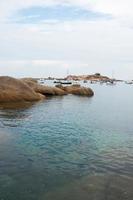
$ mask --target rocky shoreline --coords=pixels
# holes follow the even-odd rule
[[[70,75],[65,78],[68,80],[75,80],[80,81],[84,80],[91,81],[106,81],[113,80],[107,76],[102,75],[99,73],[94,73],[96,74],[88,75]]]
[[[90,97],[94,95],[94,92],[89,88],[79,86],[81,85],[64,86],[66,87],[60,86],[51,87],[43,85],[45,86],[43,86],[39,84],[33,79],[32,78],[18,79],[6,76],[1,76],[0,79],[0,103],[11,102],[17,102],[30,101],[28,102],[44,100],[47,96],[59,96],[71,94],[76,95],[86,96]]]

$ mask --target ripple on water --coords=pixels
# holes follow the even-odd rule
[[[17,107],[14,109],[8,108],[0,110],[0,125],[3,129],[0,132],[0,198],[7,200],[26,200],[59,199],[76,200],[80,199],[103,200],[128,200],[133,199],[133,195],[131,189],[133,173],[133,152],[132,115],[133,111],[132,104],[133,96],[130,90],[127,93],[127,88],[115,87],[96,87],[95,97],[90,99],[70,96],[60,97],[45,100],[45,101],[25,107]],[[131,108],[124,109],[125,104]],[[128,95],[123,97],[123,93]],[[130,94],[130,100],[128,97]]]
[[[133,194],[132,186],[133,184],[133,178],[130,178],[122,176],[115,175],[111,174],[113,175],[96,175],[87,177],[80,180],[77,180],[55,190],[49,192],[43,196],[42,196],[41,200],[47,199],[48,200],[52,200],[52,199],[56,200],[60,200],[64,199],[69,200],[82,200],[80,199],[89,200],[132,200]]]

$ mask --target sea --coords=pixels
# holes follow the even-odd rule
[[[96,84],[85,83],[85,87],[91,87],[95,93],[93,97],[86,97],[70,95],[63,96],[49,97],[43,101],[34,103],[16,104],[1,104],[0,107],[0,200],[133,200],[133,85],[128,85],[124,83],[117,83],[116,85]],[[46,84],[50,84],[48,81]]]

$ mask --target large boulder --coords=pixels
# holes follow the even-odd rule
[[[47,86],[41,85],[37,83],[34,82],[34,81],[26,79],[23,79],[24,84],[25,83],[35,91],[35,92],[40,93],[47,96],[54,96],[58,95],[61,96],[66,94],[66,92],[60,88]]]
[[[35,83],[38,83],[37,78],[28,77],[30,78],[26,77],[28,78],[21,78],[22,81],[31,81]]]
[[[0,102],[9,102],[26,101],[35,101],[40,100],[44,98],[44,96],[39,93],[36,93],[34,90],[21,80],[16,79],[11,77],[5,76],[1,76],[0,79]]]
[[[77,95],[86,96],[90,97],[94,95],[94,93],[92,89],[91,88],[83,87],[79,85],[66,86],[64,87],[60,85],[57,86],[57,87],[63,90],[69,94]]]

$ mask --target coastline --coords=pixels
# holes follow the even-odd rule
[[[6,77],[0,77],[0,103],[20,102],[28,101],[29,102],[44,100],[47,96],[61,96],[69,94],[85,96],[92,97],[94,94],[93,90],[90,88],[85,87],[78,85],[66,86],[62,87],[56,86],[50,86],[42,85],[35,81],[30,78],[22,79],[17,79],[10,77]]]

